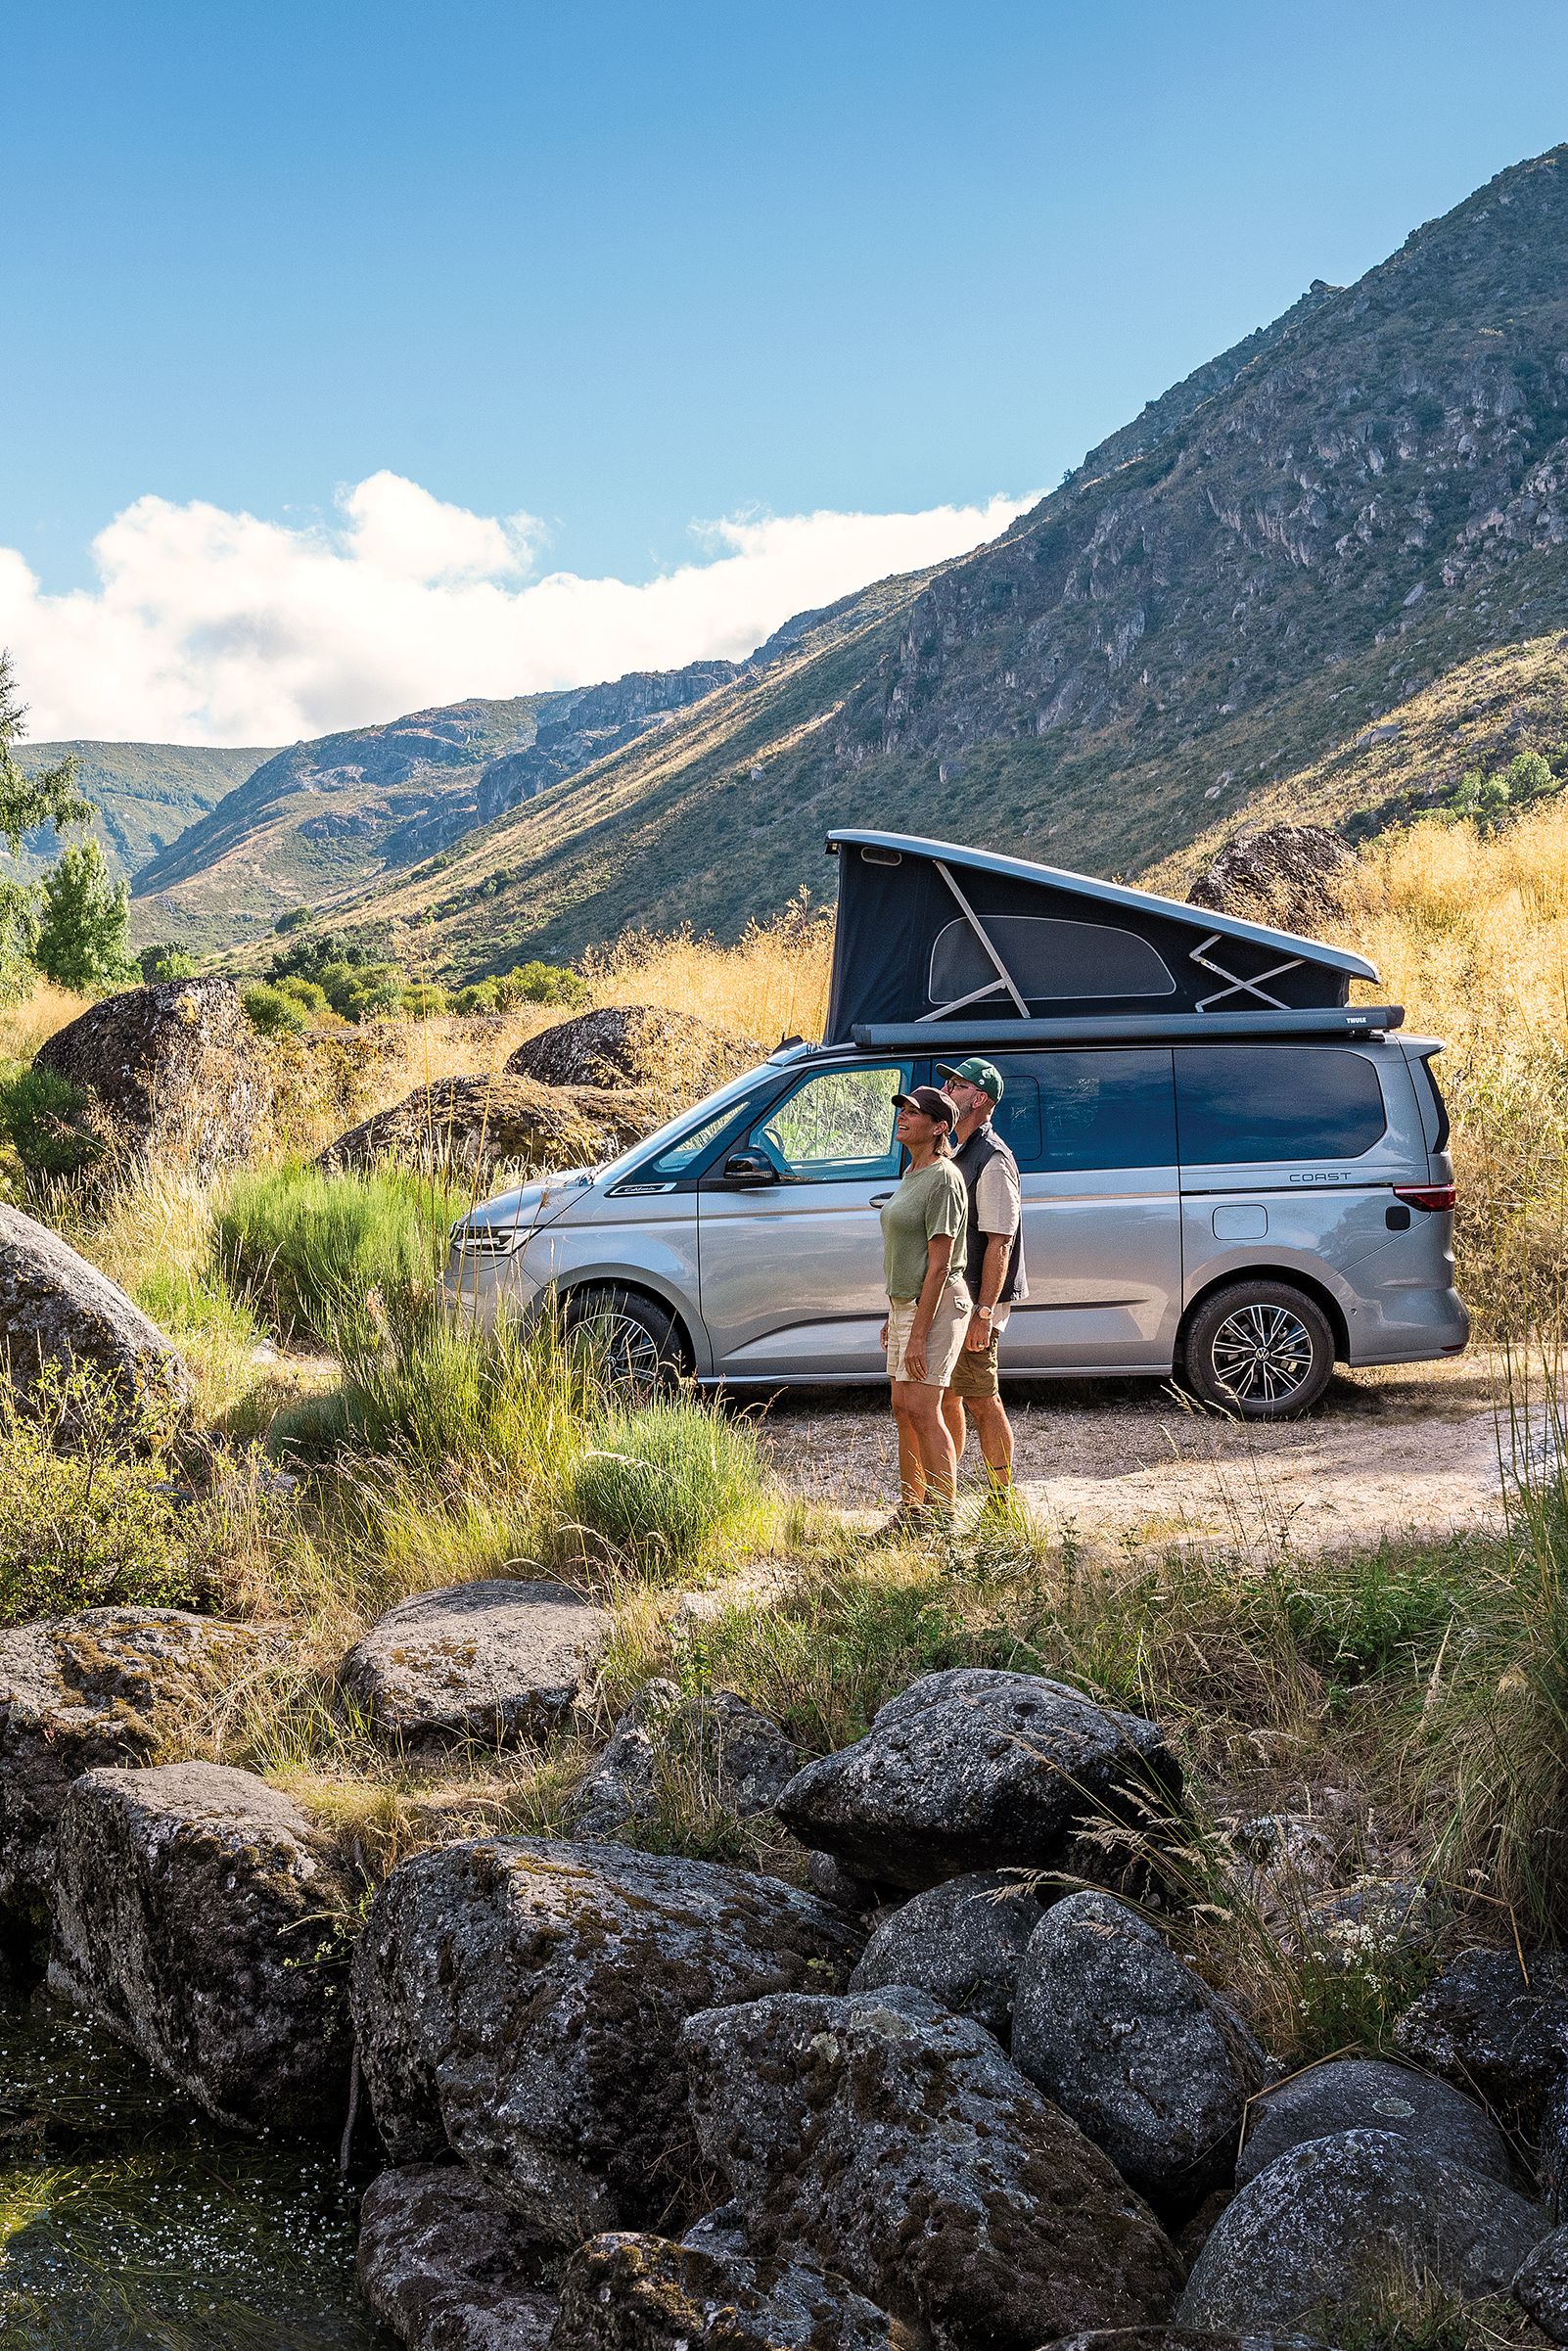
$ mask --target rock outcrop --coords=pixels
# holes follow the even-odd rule
[[[1311,2327],[1313,2332],[1354,2315],[1381,2285],[1403,2286],[1412,2276],[1426,2278],[1467,2301],[1506,2292],[1522,2262],[1547,2230],[1545,2215],[1515,2192],[1470,2170],[1431,2157],[1393,2132],[1357,2130],[1306,2143],[1285,2152],[1242,2189],[1221,2216],[1194,2265],[1177,2313],[1183,2325],[1256,2332]]]
[[[1280,824],[1239,831],[1188,886],[1188,903],[1312,936],[1341,911],[1348,883],[1356,868],[1355,853],[1333,833],[1318,825]]]
[[[780,1791],[799,1768],[798,1752],[781,1729],[735,1693],[723,1690],[684,1699],[675,1683],[656,1679],[643,1685],[575,1795],[568,1817],[575,1836],[616,1839],[629,1824],[649,1821],[659,1811],[662,1778],[668,1772],[700,1783],[719,1807],[741,1820],[770,1812]]]
[[[347,1918],[350,1894],[313,1823],[299,1806],[252,1775],[212,1764],[187,1763],[138,1769],[97,1768],[75,1779],[58,1821],[52,1897],[51,1988],[105,2023],[208,2113],[235,2128],[336,2132],[342,2125],[350,2059],[342,1964],[334,1964],[333,1917]]]
[[[188,1411],[192,1391],[186,1367],[169,1341],[124,1292],[43,1224],[10,1205],[0,1204],[0,1363],[22,1406],[41,1413],[67,1443],[80,1431],[81,1401],[62,1392],[61,1383],[79,1369],[99,1383],[129,1433],[166,1427]]]
[[[727,1868],[612,1846],[523,1839],[467,1843],[419,1855],[393,1871],[377,1894],[354,1955],[352,1999],[361,2060],[381,2134],[394,2163],[429,2160],[450,2151],[490,2184],[539,2235],[569,2245],[601,2229],[661,2224],[688,2193],[694,2159],[679,2025],[698,2009],[818,1982],[843,1983],[856,1945],[843,1914],[777,1881]]]
[[[981,2026],[944,2011],[925,1994],[899,1987],[840,1999],[782,1995],[693,2016],[681,2038],[691,2072],[691,2106],[703,2154],[722,2173],[753,2245],[779,2256],[800,2253],[848,2278],[880,2306],[956,2350],[1030,2351],[1054,2336],[1096,2324],[1131,2324],[1164,2317],[1179,2282],[1176,2256],[1153,2216],[1098,2150],[1014,2069]]]
[[[103,1607],[57,1621],[28,1624],[0,1634],[0,1901],[31,1907],[41,1904],[52,1879],[56,1826],[70,1786],[83,1772],[105,1766],[149,1764],[168,1734],[189,1729],[259,1656],[262,1645],[253,1628],[161,1608]]]
[[[1013,2031],[1014,2061],[1111,2159],[1126,2180],[1157,2203],[1191,2207],[1228,2172],[1247,2099],[1266,2075],[1265,2055],[1241,2021],[1173,1951],[1152,1923],[1108,1894],[1085,1890],[1053,1905],[1034,1932],[1018,1975]]]
[[[357,2272],[361,2291],[372,2312],[409,2351],[545,2351],[559,2307],[551,2263],[509,2207],[460,2165],[420,2165],[382,2173],[368,2188],[361,2202]]]
[[[377,1737],[408,1743],[459,1739],[505,1745],[541,1737],[568,1720],[585,1678],[591,1674],[606,1635],[607,1617],[570,1589],[556,1584],[486,1580],[414,1594],[378,1619],[347,1654],[339,1673],[344,1693],[362,1708]]]
[[[1029,1939],[1041,1917],[1040,1900],[1017,1879],[997,1870],[955,1877],[909,1899],[877,1925],[851,1978],[850,1991],[859,1994],[897,1983],[924,1991],[949,2011],[973,2017],[1006,2049],[1012,2030],[1015,1984]]]
[[[576,2255],[565,2275],[554,2351],[917,2351],[910,2332],[841,2280],[830,2280],[804,2258],[756,2258],[731,2235],[711,2232],[679,2243],[646,2234],[615,2233],[592,2237]]]
[[[316,1165],[328,1173],[366,1169],[386,1160],[485,1183],[502,1167],[540,1172],[591,1165],[617,1155],[670,1116],[669,1099],[650,1093],[562,1089],[509,1073],[438,1079],[345,1132],[317,1156]]]
[[[507,1072],[548,1086],[620,1090],[630,1088],[657,1089],[665,1100],[664,1118],[763,1061],[765,1048],[737,1032],[718,1028],[693,1014],[656,1006],[606,1005],[544,1030],[518,1046],[506,1064]]]
[[[134,1161],[165,1156],[177,1158],[204,1177],[250,1151],[269,1108],[271,1089],[265,1056],[245,1015],[239,991],[229,979],[209,977],[152,984],[105,998],[46,1040],[34,1063],[77,1086],[89,1099],[95,1126],[115,1159]]]
[[[1174,1798],[1180,1776],[1157,1724],[1096,1704],[1069,1686],[1035,1676],[978,1668],[960,1668],[926,1676],[882,1707],[862,1740],[809,1764],[780,1792],[777,1809],[789,1827],[809,1847],[830,1852],[851,1873],[876,1882],[920,1890],[954,1875],[1008,1866],[1051,1867],[1075,1824],[1096,1809],[1114,1813],[1153,1789]]]

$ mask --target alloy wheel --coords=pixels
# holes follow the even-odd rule
[[[1273,1405],[1288,1400],[1305,1386],[1314,1366],[1313,1334],[1296,1314],[1280,1305],[1259,1303],[1240,1308],[1227,1314],[1215,1332],[1210,1351],[1216,1379],[1240,1401]]]

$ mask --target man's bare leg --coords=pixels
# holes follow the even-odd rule
[[[993,1491],[1008,1491],[1012,1484],[1014,1437],[1006,1412],[999,1399],[988,1397],[967,1400],[967,1411],[974,1421],[981,1451]]]
[[[961,1463],[966,1444],[967,1424],[963,1402],[948,1388],[943,1395],[943,1417],[954,1450],[955,1469]]]

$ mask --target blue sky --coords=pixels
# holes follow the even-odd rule
[[[341,532],[345,487],[391,475],[473,518],[529,517],[512,541],[520,568],[644,583],[712,552],[691,526],[715,519],[977,512],[1042,487],[1165,386],[1289,303],[1313,278],[1351,279],[1495,171],[1568,133],[1568,12],[1559,5],[1252,5],[883,0],[471,6],[56,0],[6,11],[4,254],[8,362],[0,383],[0,556],[10,550],[12,595],[0,618],[48,681],[85,652],[62,600],[53,641],[23,602],[95,593],[94,537],[139,500]],[[121,633],[110,670],[133,714],[189,711],[217,735],[249,718],[321,715],[311,699],[202,704],[200,682],[137,699],[137,651]],[[383,699],[395,682],[366,675],[346,693]],[[46,683],[49,716],[69,721],[70,696]]]

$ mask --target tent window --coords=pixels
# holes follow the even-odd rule
[[[1160,952],[1140,935],[1119,927],[1034,916],[981,915],[987,933],[1022,996],[1032,1002],[1080,999],[1166,996],[1176,993],[1176,983]],[[947,1005],[998,984],[995,968],[968,921],[959,917],[945,926],[933,943],[928,995],[934,1005]]]

